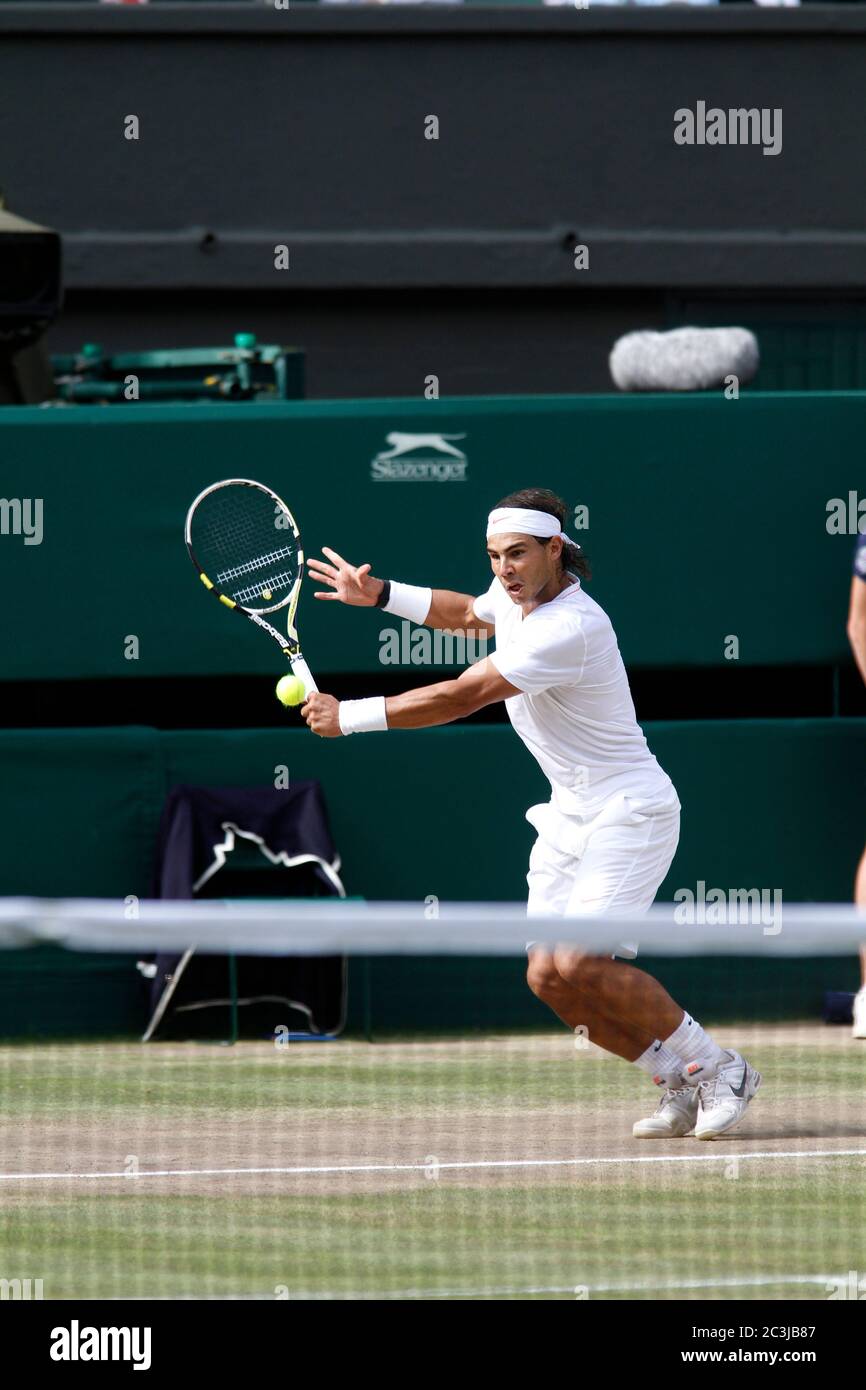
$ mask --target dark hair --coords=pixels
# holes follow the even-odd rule
[[[528,488],[510,494],[496,503],[496,508],[510,507],[542,511],[555,517],[559,522],[561,530],[565,530],[568,516],[568,509],[566,503],[550,490],[541,488]],[[561,564],[563,571],[571,572],[583,579],[591,579],[591,568],[582,548],[568,539],[563,545]],[[542,545],[547,545],[550,538],[534,537]]]

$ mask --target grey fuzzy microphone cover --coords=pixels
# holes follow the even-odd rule
[[[710,328],[684,327],[664,332],[638,331],[627,334],[616,341],[609,358],[611,375],[617,387],[624,391],[683,391],[706,390],[723,387],[728,376],[735,375],[742,386],[755,376],[759,365],[759,351],[756,337],[750,330],[739,327]]]

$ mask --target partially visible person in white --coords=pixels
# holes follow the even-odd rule
[[[847,634],[861,676],[866,683],[866,535],[859,535],[855,549],[853,572],[851,585]],[[861,985],[854,1001],[853,1037],[859,1039],[866,1039],[866,946],[860,946],[861,968]],[[855,904],[866,910],[866,849],[858,865],[855,881]]]
[[[535,919],[614,913],[642,914],[649,908],[674,856],[678,840],[680,805],[673,785],[648,748],[637,721],[625,671],[609,618],[581,586],[590,571],[579,546],[565,534],[566,504],[547,489],[528,489],[503,498],[487,519],[487,548],[494,579],[481,597],[375,579],[368,563],[355,568],[331,549],[322,548],[327,560],[309,559],[312,576],[329,587],[315,598],[369,607],[466,636],[495,633],[496,651],[453,679],[391,697],[340,702],[325,693],[309,693],[301,711],[310,729],[322,737],[442,725],[503,699],[513,727],[551,782],[551,799],[526,812],[539,836],[530,856],[528,914]],[[573,944],[529,942],[528,986],[572,1029],[648,1074],[664,1092],[654,1115],[633,1125],[634,1136],[715,1138],[740,1122],[762,1079],[740,1054],[722,1049],[652,976],[621,959],[589,954]],[[634,944],[621,947],[617,954],[636,955]]]

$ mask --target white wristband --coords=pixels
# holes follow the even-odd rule
[[[389,600],[383,607],[384,611],[420,624],[424,623],[432,605],[432,588],[410,585],[391,580]]]
[[[385,709],[385,697],[372,697],[367,699],[339,701],[339,721],[342,734],[347,735],[358,732],[379,731],[387,731],[388,727]]]

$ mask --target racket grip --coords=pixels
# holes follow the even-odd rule
[[[318,687],[314,679],[304,658],[300,654],[296,657],[289,660],[294,675],[300,679],[303,683],[307,693],[318,691]]]

